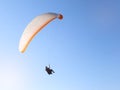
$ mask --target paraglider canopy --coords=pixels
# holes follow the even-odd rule
[[[31,41],[38,32],[42,30],[43,26],[44,27],[50,22],[56,18],[59,18],[60,20],[64,17],[60,14],[54,13],[47,13],[40,15],[35,18],[28,24],[23,33],[20,40],[19,45],[19,50],[22,54],[24,52]]]

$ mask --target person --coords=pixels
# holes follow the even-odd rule
[[[50,74],[55,73],[51,68],[50,70],[50,65],[48,68],[46,65],[45,69],[46,71],[50,76]]]

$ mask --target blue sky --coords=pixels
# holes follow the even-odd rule
[[[0,55],[0,90],[120,90],[120,58],[120,24],[119,26],[120,20],[120,0],[58,0],[60,1],[52,0],[53,1],[45,0],[25,0],[11,0],[9,1],[5,0],[0,2],[0,9],[1,13],[0,18],[0,28],[1,32],[0,39],[1,46],[0,49],[1,50]],[[37,16],[46,12],[50,12],[61,13],[65,17],[61,21],[57,19],[52,22],[45,27],[33,40],[28,47],[25,53],[21,54],[18,50],[19,41],[22,34],[25,28],[30,21]],[[50,64],[56,73],[50,76],[44,71],[44,67]]]

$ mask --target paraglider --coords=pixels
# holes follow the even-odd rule
[[[47,13],[40,15],[35,18],[28,24],[23,33],[20,40],[19,45],[19,51],[22,53],[24,53],[26,49],[31,41],[39,31],[40,31],[49,23],[53,20],[57,18],[61,19],[60,20],[64,17],[60,14],[54,13]],[[50,70],[50,65],[48,68],[46,65],[45,70],[50,76],[52,73],[56,73],[51,69]]]
[[[62,19],[64,17],[60,14],[54,13],[47,13],[40,15],[35,18],[28,24],[23,33],[20,40],[19,45],[19,50],[21,53],[25,52],[25,51],[29,44],[36,34],[40,31],[49,23],[56,18]]]
[[[55,73],[52,68],[51,70],[50,68],[50,64],[48,68],[46,65],[45,69],[46,71],[50,76],[50,74]]]

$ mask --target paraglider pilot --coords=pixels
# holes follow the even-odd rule
[[[50,70],[50,64],[48,68],[46,65],[45,69],[46,71],[50,76],[50,74],[55,73],[51,68]]]

